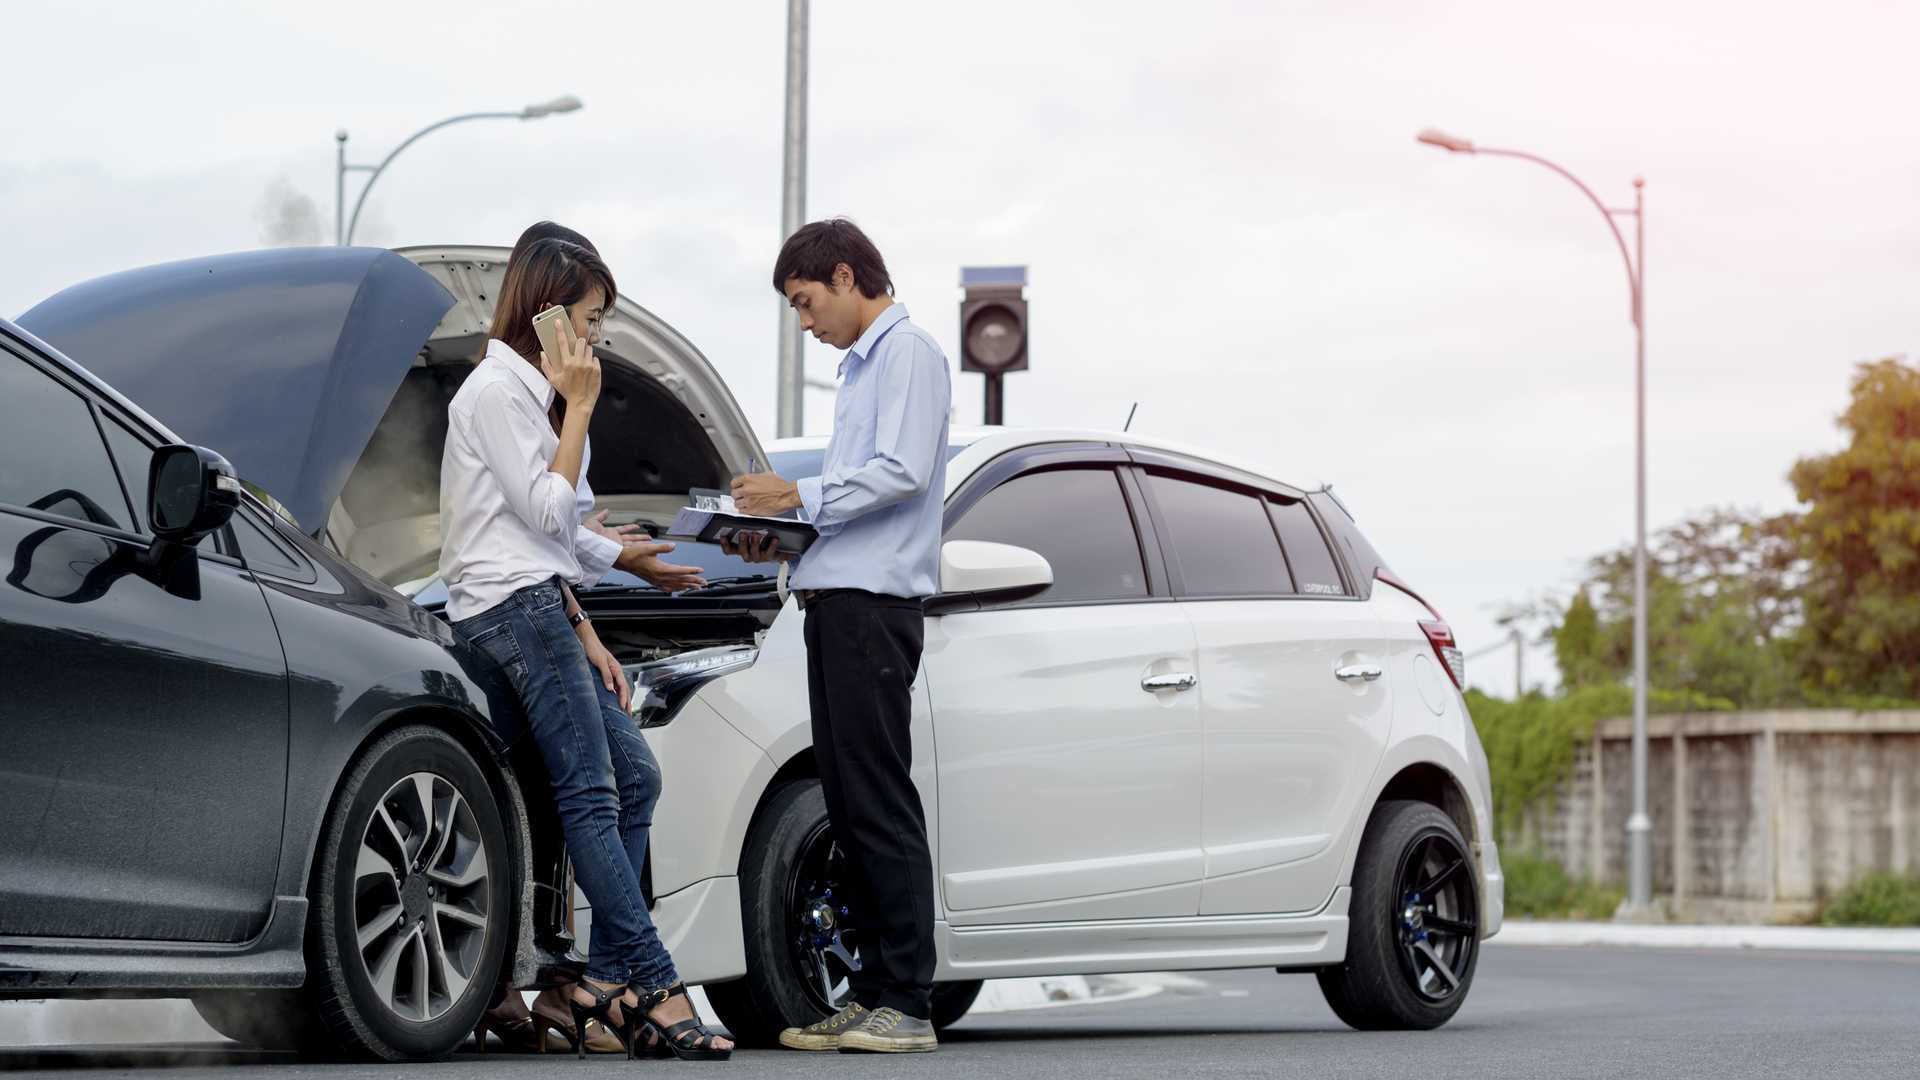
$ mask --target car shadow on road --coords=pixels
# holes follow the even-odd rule
[[[204,1044],[96,1044],[0,1048],[0,1073],[25,1070],[164,1068],[271,1065],[300,1063],[302,1059],[296,1054],[244,1048],[231,1043],[208,1043]]]

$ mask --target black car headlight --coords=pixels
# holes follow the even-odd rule
[[[625,671],[632,686],[630,711],[642,728],[657,727],[669,722],[696,689],[715,678],[751,667],[757,659],[759,648],[749,645],[735,645],[689,651],[663,659],[625,666]]]

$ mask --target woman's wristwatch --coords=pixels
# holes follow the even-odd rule
[[[568,618],[570,625],[576,629],[589,620],[589,616],[583,610],[569,614]]]

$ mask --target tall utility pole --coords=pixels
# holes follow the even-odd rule
[[[809,0],[788,0],[785,111],[783,158],[781,239],[782,243],[805,223]],[[797,315],[783,299],[780,303],[778,342],[777,436],[783,438],[803,435],[805,379],[802,332]]]
[[[1635,204],[1631,209],[1607,206],[1586,184],[1557,164],[1527,152],[1476,146],[1472,141],[1429,129],[1418,134],[1417,141],[1453,152],[1515,158],[1544,166],[1573,183],[1601,211],[1622,255],[1629,281],[1632,320],[1636,335],[1635,370],[1635,523],[1633,645],[1632,810],[1626,826],[1628,845],[1628,894],[1622,914],[1644,915],[1651,907],[1651,822],[1647,802],[1647,679],[1645,334],[1644,313],[1644,179],[1634,178]],[[1631,254],[1615,218],[1633,217],[1636,237]]]

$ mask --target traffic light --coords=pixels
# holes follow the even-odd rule
[[[1002,376],[1009,371],[1028,369],[1028,304],[1024,294],[1027,267],[1022,266],[962,267],[961,282],[963,289],[960,314],[961,370],[985,375],[985,424],[1002,424]]]

